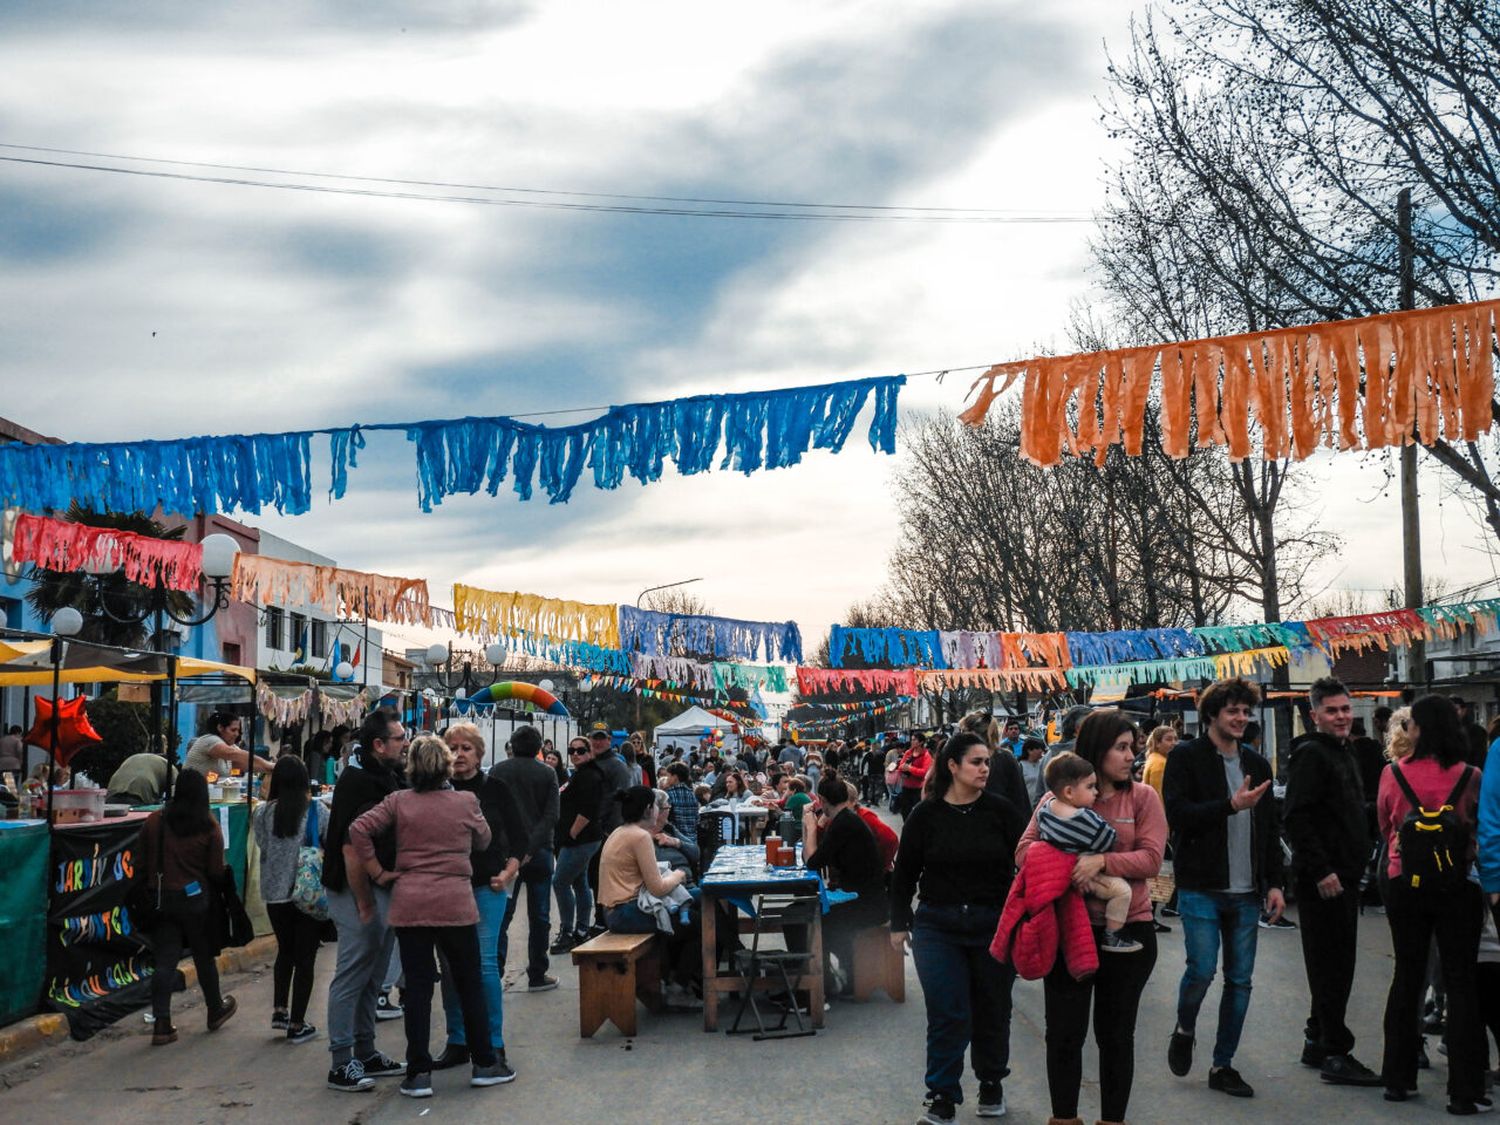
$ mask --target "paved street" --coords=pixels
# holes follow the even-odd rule
[[[576,1037],[577,983],[570,965],[558,965],[563,987],[545,995],[507,994],[506,1019],[509,1056],[520,1075],[513,1085],[484,1091],[466,1087],[467,1070],[437,1074],[434,1099],[414,1102],[398,1097],[395,1079],[381,1081],[373,1094],[350,1095],[325,1090],[326,1039],[296,1047],[271,1038],[268,972],[231,979],[242,1011],[222,1032],[205,1035],[200,1003],[181,1012],[182,1039],[170,1048],[152,1049],[146,1025],[136,1015],[87,1045],[68,1044],[0,1076],[13,1088],[0,1095],[8,1121],[103,1120],[121,1123],[357,1120],[362,1122],[469,1121],[501,1117],[528,1122],[770,1121],[904,1122],[914,1120],[922,1093],[923,1021],[921,995],[908,961],[909,1002],[835,1006],[825,1031],[813,1038],[767,1043],[704,1033],[696,1016],[642,1017],[640,1036],[627,1042],[610,1028],[591,1042]],[[1373,1122],[1424,1119],[1443,1114],[1441,1057],[1423,1079],[1422,1097],[1401,1106],[1384,1103],[1380,1090],[1332,1090],[1296,1062],[1306,995],[1297,933],[1262,933],[1256,990],[1238,1066],[1258,1091],[1254,1100],[1238,1101],[1205,1089],[1206,1043],[1190,1079],[1173,1079],[1163,1060],[1181,959],[1180,934],[1164,935],[1161,959],[1146,994],[1138,1037],[1136,1090],[1130,1118],[1135,1124],[1197,1120],[1282,1122],[1323,1116]],[[1011,1121],[1044,1122],[1047,1116],[1039,984],[1020,983],[1012,1042],[1014,1075],[1006,1082]],[[1372,913],[1363,919],[1359,985],[1352,1018],[1363,1062],[1379,1067],[1379,1022],[1389,970],[1384,918]],[[404,1048],[400,1021],[381,1024],[381,1047],[399,1058]],[[1087,1056],[1083,1115],[1091,1122],[1099,1110]],[[1217,989],[1205,1004],[1204,1031],[1212,1027]],[[312,1020],[322,1027],[323,987],[318,988]],[[972,1082],[958,1120],[972,1120]],[[333,950],[325,946],[319,968],[328,972]]]

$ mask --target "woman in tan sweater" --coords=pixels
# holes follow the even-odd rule
[[[609,835],[601,852],[599,894],[608,928],[617,933],[659,933],[657,915],[640,909],[636,901],[642,890],[663,899],[686,880],[686,871],[661,872],[655,852],[655,837],[660,829],[658,813],[658,792],[643,786],[632,786],[613,797],[621,804],[622,826]],[[699,958],[700,930],[697,902],[672,910],[672,933],[663,935],[666,947],[663,962],[667,1001],[675,1006],[697,1006],[693,991],[700,990],[701,962]],[[659,801],[667,802],[663,792]]]

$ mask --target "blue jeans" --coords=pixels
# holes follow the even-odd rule
[[[1194,1033],[1198,1014],[1213,978],[1222,940],[1224,980],[1212,1066],[1230,1067],[1238,1045],[1249,1005],[1257,944],[1257,931],[1261,902],[1257,894],[1178,889],[1178,899],[1186,956],[1186,968],[1180,984],[1177,1019],[1178,1029],[1190,1035]]]
[[[476,931],[479,948],[479,973],[487,1011],[491,1044],[496,1051],[504,1050],[503,1025],[503,990],[498,957],[498,945],[509,896],[507,891],[493,891],[487,886],[473,888],[479,915]],[[449,965],[445,964],[441,984],[448,1043],[467,1045],[461,998]]]
[[[499,943],[499,957],[502,974],[508,959],[508,931],[520,900],[521,885],[526,888],[528,924],[528,980],[533,983],[541,982],[549,966],[548,951],[554,859],[551,849],[542,849],[521,867],[510,894]]]
[[[585,844],[565,846],[558,850],[553,886],[559,910],[560,934],[566,935],[589,927],[593,914],[593,898],[587,877],[590,860],[602,845],[602,840]]]
[[[980,1081],[1002,1081],[1009,1073],[1008,1063],[1014,969],[994,961],[988,950],[999,920],[999,907],[937,906],[922,904],[917,910],[911,936],[914,963],[923,991],[927,1017],[926,1086],[930,1092],[946,1094],[961,1105],[963,1098],[961,1083],[965,1048],[969,1046],[973,1071]]]

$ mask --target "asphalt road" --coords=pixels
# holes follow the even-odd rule
[[[0,1073],[0,1109],[7,1121],[97,1120],[121,1123],[302,1121],[459,1122],[499,1118],[529,1123],[737,1122],[742,1121],[900,1123],[916,1119],[922,1095],[924,1017],[920,989],[908,959],[908,1003],[836,1004],[816,1037],[765,1043],[704,1033],[696,1015],[651,1016],[643,1011],[639,1037],[627,1042],[609,1027],[593,1040],[578,1039],[576,977],[563,958],[560,990],[543,994],[506,994],[507,1049],[519,1079],[503,1088],[469,1089],[466,1068],[435,1075],[436,1097],[421,1102],[398,1097],[396,1079],[382,1080],[372,1093],[350,1094],[326,1090],[327,1039],[295,1047],[272,1035],[269,972],[243,974],[229,981],[241,1011],[221,1032],[206,1034],[198,1000],[179,1004],[180,1042],[153,1050],[147,1025],[136,1015],[83,1045],[69,1043]],[[1219,995],[1215,985],[1203,1009],[1199,1063],[1190,1077],[1176,1080],[1165,1068],[1165,1051],[1182,963],[1180,934],[1163,935],[1161,956],[1144,998],[1137,1040],[1137,1077],[1130,1118],[1136,1125],[1204,1120],[1269,1123],[1305,1120],[1412,1121],[1444,1115],[1444,1061],[1434,1052],[1434,1070],[1424,1073],[1420,1098],[1398,1106],[1383,1102],[1380,1089],[1331,1089],[1298,1062],[1307,993],[1296,932],[1261,932],[1255,988],[1238,1067],[1257,1092],[1252,1100],[1233,1099],[1206,1089],[1206,1057]],[[1042,1123],[1048,1118],[1043,1052],[1040,984],[1017,984],[1011,1077],[1006,1084],[1010,1121]],[[1390,969],[1385,918],[1371,912],[1362,920],[1360,960],[1351,1023],[1360,1040],[1355,1054],[1378,1070],[1381,1046],[1380,1021]],[[1094,1064],[1086,1052],[1082,1111],[1090,1122],[1098,1111]],[[400,1020],[381,1024],[381,1048],[400,1058],[405,1045]],[[311,1019],[321,1027],[327,977],[321,975]],[[972,1080],[958,1120],[974,1120]],[[331,972],[333,949],[323,948],[320,972]]]

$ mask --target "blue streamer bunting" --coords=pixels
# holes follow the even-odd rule
[[[284,514],[301,514],[310,509],[310,431],[279,434],[237,435],[126,443],[0,444],[0,503],[37,510],[65,510],[75,501],[88,510],[119,512],[164,510],[171,513],[258,512],[269,505]]]
[[[759,622],[700,615],[676,615],[621,605],[619,609],[619,629],[622,648],[637,651],[647,656],[692,655],[711,655],[721,660],[801,662],[802,646],[800,631],[795,622]]]
[[[598,489],[617,489],[627,475],[645,484],[660,479],[668,460],[685,476],[709,470],[722,449],[717,467],[747,473],[796,465],[810,448],[840,452],[872,392],[876,399],[868,437],[873,450],[894,452],[897,400],[904,375],[764,392],[693,397],[666,402],[613,407],[597,419],[567,427],[543,427],[503,417],[415,423],[404,428],[417,450],[419,503],[425,512],[451,494],[485,491],[493,497],[509,474],[515,494],[525,501],[538,485],[552,503],[566,503],[587,468]]]
[[[833,667],[843,667],[844,660],[852,651],[857,652],[861,661],[867,664],[889,664],[896,667],[916,667],[947,668],[939,631],[933,630],[910,630],[895,628],[865,629],[833,625],[830,634],[830,662]]]
[[[1136,661],[1165,660],[1201,656],[1205,650],[1202,643],[1188,629],[1169,628],[1102,632],[1070,632],[1066,634],[1070,657],[1074,666],[1117,664]]]

